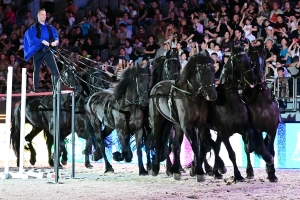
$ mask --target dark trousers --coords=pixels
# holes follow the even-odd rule
[[[42,61],[45,61],[46,64],[49,69],[50,69],[52,77],[52,84],[54,89],[56,84],[59,78],[59,73],[57,65],[55,60],[50,50],[45,50],[47,51],[40,51],[36,53],[33,57],[34,71],[33,80],[34,88],[36,91],[39,87],[39,74]]]

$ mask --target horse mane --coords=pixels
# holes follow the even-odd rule
[[[125,70],[122,75],[121,80],[117,85],[115,88],[114,92],[114,96],[116,100],[120,100],[126,93],[128,87],[134,80],[134,78],[138,76],[139,70],[138,71],[137,67],[130,67]]]
[[[153,86],[157,83],[161,81],[163,78],[163,65],[166,58],[165,56],[163,56],[156,58],[153,62],[153,70],[151,80],[151,86]]]
[[[213,63],[213,59],[210,57],[208,52],[207,51],[203,51],[199,53],[194,55],[191,57],[190,58],[188,62],[184,68],[181,74],[180,78],[179,83],[186,83],[187,79],[195,72],[194,70],[197,64]]]

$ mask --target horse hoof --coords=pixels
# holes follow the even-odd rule
[[[49,162],[49,166],[54,167],[54,161],[53,160],[49,160],[48,164]]]
[[[35,165],[36,161],[35,159],[30,159],[30,164],[34,166]]]
[[[209,176],[213,176],[214,174],[212,171],[210,172],[205,173]]]
[[[97,155],[92,155],[92,161],[98,161],[104,157]]]
[[[181,178],[181,174],[179,173],[175,173],[174,172],[173,177],[175,180],[180,180]]]
[[[227,171],[227,169],[224,165],[223,167],[218,169],[218,172],[221,174],[225,174]]]
[[[189,173],[191,177],[194,177],[195,175],[192,169],[191,169]]]
[[[277,183],[278,182],[278,178],[275,176],[270,178],[269,176],[268,178],[270,182],[273,182]]]
[[[217,175],[216,176],[215,174],[214,179],[219,180],[223,179],[223,175],[219,174]]]
[[[113,160],[119,162],[123,160],[122,156],[120,152],[114,152],[113,155]]]
[[[85,167],[89,169],[92,169],[94,167],[90,164],[86,164]]]
[[[112,168],[108,169],[106,169],[104,173],[104,174],[109,173],[114,173],[114,169]]]
[[[249,179],[254,179],[254,175],[247,175],[246,178]]]
[[[153,176],[157,176],[159,174],[157,173],[152,170],[150,170],[150,174]]]
[[[66,161],[63,159],[61,159],[61,164],[63,165],[67,165],[67,161]]]
[[[166,170],[166,174],[169,176],[172,176],[173,174],[170,170]]]
[[[178,170],[182,173],[186,173],[186,171],[182,168],[181,168]]]
[[[148,174],[148,172],[146,171],[141,171],[143,172],[139,172],[139,176],[147,176]]]
[[[204,182],[205,180],[205,175],[196,175],[196,181],[199,182]]]
[[[245,182],[245,179],[242,177],[237,177],[239,178],[234,178],[233,182],[237,183],[238,182]]]

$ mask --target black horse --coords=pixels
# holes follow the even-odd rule
[[[149,114],[153,129],[153,134],[155,143],[153,148],[154,154],[154,158],[151,171],[153,176],[157,175],[160,167],[159,163],[166,155],[164,148],[169,138],[163,133],[164,129],[170,122],[180,124],[181,129],[185,132],[191,144],[196,160],[195,171],[197,175],[197,181],[203,181],[204,177],[204,173],[202,166],[204,155],[203,153],[199,154],[204,150],[199,140],[202,135],[203,127],[206,121],[206,117],[208,113],[207,101],[213,101],[218,97],[215,88],[215,83],[213,61],[207,52],[204,51],[191,57],[184,69],[178,82],[172,81],[163,81],[153,87],[150,94],[149,109]],[[179,174],[179,166],[174,164],[178,163],[178,161],[174,161],[173,170]],[[194,128],[198,129],[198,136],[194,129]],[[173,157],[176,160],[177,156]]]
[[[143,165],[142,156],[142,145],[144,114],[142,107],[145,107],[148,103],[148,91],[150,79],[150,69],[147,67],[143,68],[137,66],[125,70],[122,76],[122,79],[116,87],[114,92],[107,90],[100,91],[91,96],[88,101],[86,108],[89,118],[96,135],[105,163],[105,172],[114,171],[105,154],[105,149],[103,143],[103,139],[107,137],[113,129],[116,129],[122,149],[121,158],[117,160],[124,160],[127,162],[131,162],[132,158],[132,152],[130,146],[130,138],[133,133],[135,134],[137,151],[139,170],[139,175],[146,175],[147,173]],[[101,130],[102,126],[105,126],[105,131]]]
[[[217,137],[215,149],[215,155],[219,154],[221,142],[223,142],[228,152],[230,160],[232,161],[234,168],[234,181],[243,181],[244,179],[241,175],[236,163],[235,154],[229,141],[230,136],[236,133],[240,133],[242,136],[246,144],[246,151],[254,151],[261,156],[269,164],[273,163],[273,157],[268,152],[264,145],[262,140],[255,134],[254,134],[249,122],[249,114],[245,105],[242,101],[238,92],[238,88],[244,88],[248,87],[253,88],[256,84],[257,78],[251,67],[250,60],[242,48],[236,47],[238,48],[233,48],[232,54],[227,62],[224,66],[220,80],[220,84],[217,88],[218,94],[218,100],[214,102],[209,102],[209,110],[208,121],[209,128],[205,128],[207,132],[211,131],[208,129],[210,128],[216,130],[218,134]],[[215,160],[214,172],[216,177],[219,178],[223,176],[217,171],[221,168],[219,160]],[[256,145],[254,145],[254,141],[257,141]]]
[[[36,153],[32,145],[32,141],[35,136],[44,129],[48,133],[52,134],[53,128],[53,124],[49,125],[52,118],[52,112],[53,100],[52,96],[46,96],[42,97],[38,96],[34,96],[32,97],[27,97],[26,102],[26,116],[25,123],[29,123],[32,125],[32,129],[30,133],[24,138],[28,143],[29,150],[31,151],[30,164],[34,165],[36,161]],[[20,132],[20,117],[21,103],[19,102],[14,110],[12,122],[11,133],[11,142],[14,150],[17,157],[17,165],[19,164]],[[70,110],[70,103],[71,103],[69,94],[62,94],[61,96],[62,100],[61,125],[60,129],[61,133],[60,137],[61,145],[61,150],[64,151],[64,143],[63,141],[66,136],[66,132],[70,132],[70,124],[66,123],[63,123],[68,116],[68,112],[64,112],[67,110]],[[82,89],[78,81],[74,76],[73,70],[67,67],[60,71],[61,79],[64,85],[66,85],[71,88],[76,87],[80,93]],[[53,140],[49,139],[51,140],[47,141],[48,148],[52,148],[51,147]],[[49,162],[50,166],[53,166],[53,160],[50,158],[51,156],[49,152]],[[67,159],[66,157],[62,157],[62,164],[66,163]]]
[[[168,80],[178,80],[180,76],[181,65],[176,55],[175,56],[171,56],[167,59],[164,55],[154,60],[152,64],[153,66],[153,70],[151,80],[151,85],[150,89],[155,86],[155,85],[161,81]],[[182,132],[181,127],[177,124],[176,123],[171,126],[172,125],[166,126],[165,131],[167,135],[170,135],[169,142],[169,152],[172,152],[171,148],[174,140],[179,142],[181,144],[183,140],[183,134],[178,133],[178,132]],[[174,170],[172,170],[172,164],[169,156],[167,154],[166,156],[166,160],[167,158],[166,165],[166,172],[169,176],[170,175],[172,174]],[[178,158],[180,171],[184,171],[181,165],[180,161],[180,157]],[[172,126],[175,132],[174,136],[170,133]],[[180,154],[180,147],[179,150],[178,154]],[[178,135],[182,137],[177,138]]]
[[[254,47],[250,46],[249,55],[254,71],[258,78],[258,83],[253,89],[249,88],[243,90],[243,98],[246,103],[248,110],[250,118],[250,123],[252,127],[257,135],[262,134],[262,132],[266,132],[267,136],[265,137],[264,142],[268,150],[274,158],[275,154],[274,149],[274,143],[277,129],[278,125],[281,121],[280,113],[278,103],[274,95],[271,90],[267,87],[267,83],[265,81],[265,65],[266,53],[263,47],[258,46]],[[277,182],[278,180],[275,174],[274,163],[270,163],[266,165],[266,170],[268,174],[268,178],[270,182]],[[247,175],[247,178],[253,178],[254,176],[253,169],[251,164],[250,155],[246,150],[247,160],[247,167],[246,171]]]
[[[151,80],[151,88],[159,82],[165,80],[176,80],[178,79],[180,75],[180,71],[181,67],[180,63],[177,57],[173,57],[167,58],[164,56],[162,56],[155,59],[152,64],[153,68],[153,70]]]
[[[103,88],[105,80],[100,70],[92,68],[88,69],[81,77],[72,66],[66,65],[64,69],[60,71],[63,83],[68,86],[77,88],[76,106],[75,125],[75,130],[78,136],[87,140],[85,151],[85,166],[90,168],[89,155],[92,143],[95,149],[99,150],[92,127],[91,126],[89,120],[85,114],[85,110],[84,105],[87,97],[98,90]],[[51,97],[37,97],[35,98],[28,98],[27,103],[31,105],[29,109],[39,111],[37,112],[32,112],[30,116],[35,116],[34,123],[26,117],[26,123],[30,123],[32,126],[32,131],[24,138],[28,143],[28,147],[30,151],[30,161],[33,166],[36,161],[36,152],[32,144],[33,139],[40,131],[44,130],[48,152],[48,162],[50,166],[53,166],[53,160],[51,156],[51,147],[53,144],[53,136],[49,131],[48,123],[51,119],[46,117],[52,112],[51,103]],[[19,131],[19,125],[20,107],[19,105],[15,108],[13,130],[12,128],[13,135],[12,140],[14,144],[13,145],[17,151],[19,143],[15,143],[14,138]],[[62,135],[66,136],[70,134],[71,119],[69,113],[64,120],[65,124],[64,128],[61,128],[61,132],[66,131]],[[67,160],[67,152],[65,148],[65,143],[62,138],[60,144],[61,145],[62,157],[62,164],[66,164]],[[63,112],[71,112],[71,104],[69,95],[63,95],[66,99]],[[94,158],[100,159],[101,157],[99,152],[95,151]],[[60,58],[66,60],[61,54]],[[18,153],[16,150],[16,154],[18,158]],[[39,116],[41,120],[38,121]],[[17,126],[14,126],[15,122]],[[19,139],[15,140],[19,142]]]

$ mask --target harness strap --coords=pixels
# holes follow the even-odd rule
[[[168,105],[170,112],[170,116],[169,116],[172,120],[172,118],[178,123],[179,123],[179,119],[178,116],[174,110],[172,104],[173,88],[175,87],[171,86],[170,91],[168,97]]]

